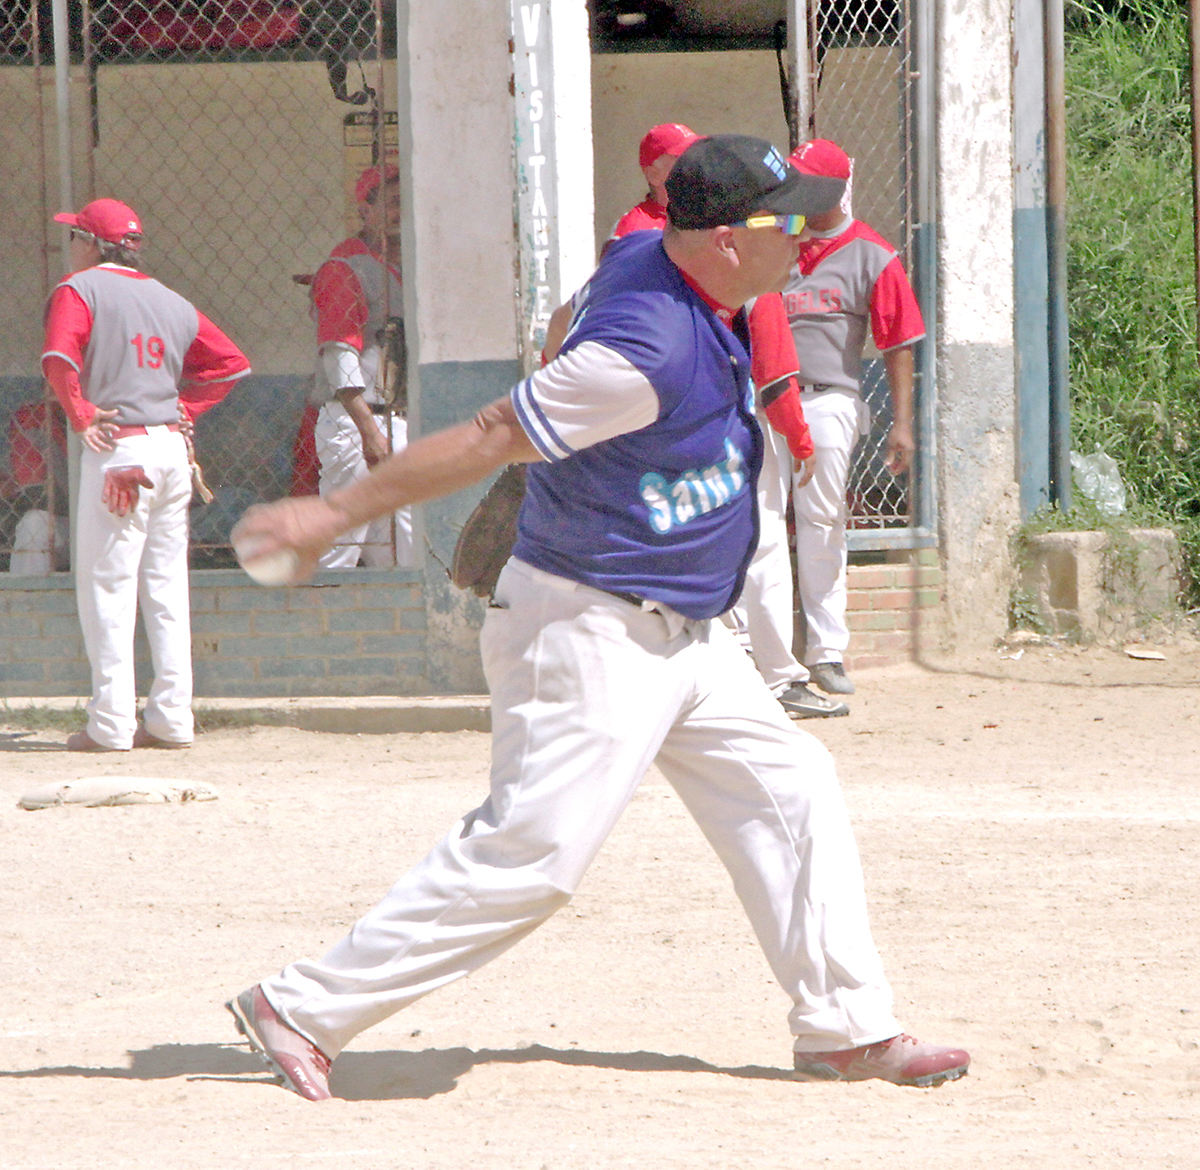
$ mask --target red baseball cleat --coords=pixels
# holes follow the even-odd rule
[[[110,752],[126,750],[99,743],[93,739],[87,731],[83,730],[70,734],[66,741],[66,750],[76,752]]]
[[[283,1021],[268,1002],[259,985],[255,985],[224,1005],[232,1012],[239,1031],[246,1037],[252,1048],[277,1075],[282,1085],[311,1102],[331,1099],[328,1083],[331,1062],[318,1048]]]
[[[192,745],[190,741],[172,741],[163,739],[148,732],[143,725],[139,724],[135,731],[132,743],[134,748],[149,748],[175,750],[190,749]]]
[[[794,1052],[794,1079],[808,1081],[860,1081],[870,1079],[882,1079],[901,1086],[930,1087],[967,1075],[970,1056],[965,1050],[937,1046],[902,1034],[889,1040],[848,1050],[828,1052]]]

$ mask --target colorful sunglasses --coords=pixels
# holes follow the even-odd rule
[[[794,236],[801,234],[805,226],[806,220],[804,215],[763,214],[753,216],[743,221],[727,225],[733,227],[744,227],[752,229],[774,227],[779,227],[785,235]]]

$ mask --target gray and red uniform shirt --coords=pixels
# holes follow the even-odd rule
[[[849,220],[833,232],[817,236],[801,244],[797,266],[783,292],[783,302],[800,358],[802,383],[859,390],[862,376],[862,357],[869,323],[873,339],[881,353],[920,340],[925,334],[923,319],[897,251],[863,221]]]
[[[186,299],[147,275],[119,265],[103,264],[73,273],[57,285],[47,304],[45,342],[42,357],[47,377],[76,431],[88,426],[97,408],[118,410],[117,425],[165,425],[178,422],[180,405],[193,420],[224,397],[234,381],[250,372],[249,362],[233,342]],[[51,361],[60,358],[70,370],[65,374]]]
[[[399,271],[392,265],[384,266],[382,259],[357,237],[351,237],[335,247],[314,278],[311,293],[313,315],[317,325],[317,352],[332,344],[348,347],[359,355],[358,370],[349,369],[331,379],[324,362],[317,362],[315,400],[327,402],[340,390],[361,384],[367,392],[363,397],[369,402],[379,401],[374,391],[379,364],[379,335],[390,318],[400,317],[403,312],[403,291]]]

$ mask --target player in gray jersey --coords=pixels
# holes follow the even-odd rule
[[[809,237],[804,241],[783,298],[801,364],[801,399],[816,453],[816,472],[808,484],[794,484],[797,584],[806,624],[804,663],[817,686],[832,694],[852,694],[855,689],[842,664],[849,637],[846,619],[847,517],[846,498],[851,456],[858,439],[870,430],[870,412],[860,393],[863,354],[869,331],[882,356],[891,393],[893,419],[887,440],[884,464],[896,477],[909,471],[914,453],[913,418],[914,345],[926,332],[920,311],[897,252],[868,225],[852,217],[847,205],[808,219]],[[850,158],[833,141],[817,139],[802,145],[788,160],[804,175],[850,180]]]
[[[42,370],[82,442],[76,515],[74,564],[78,609],[92,675],[87,728],[67,739],[69,751],[121,751],[136,747],[184,748],[193,738],[188,558],[188,508],[194,483],[189,434],[197,417],[222,399],[250,366],[241,351],[188,301],[138,269],[143,227],[131,207],[112,199],[100,199],[55,220],[71,225],[71,274],[57,285],[47,304]],[[137,718],[134,669],[134,629],[139,600],[155,675],[139,726]]]

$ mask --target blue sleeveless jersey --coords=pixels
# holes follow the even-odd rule
[[[762,459],[762,437],[754,418],[747,335],[735,336],[689,286],[664,251],[660,232],[641,232],[614,242],[583,291],[563,353],[585,341],[596,342],[620,354],[647,378],[658,395],[659,413],[654,423],[553,461],[529,465],[514,555],[538,568],[600,589],[660,601],[690,618],[712,618],[735,604],[758,539],[756,485]]]

